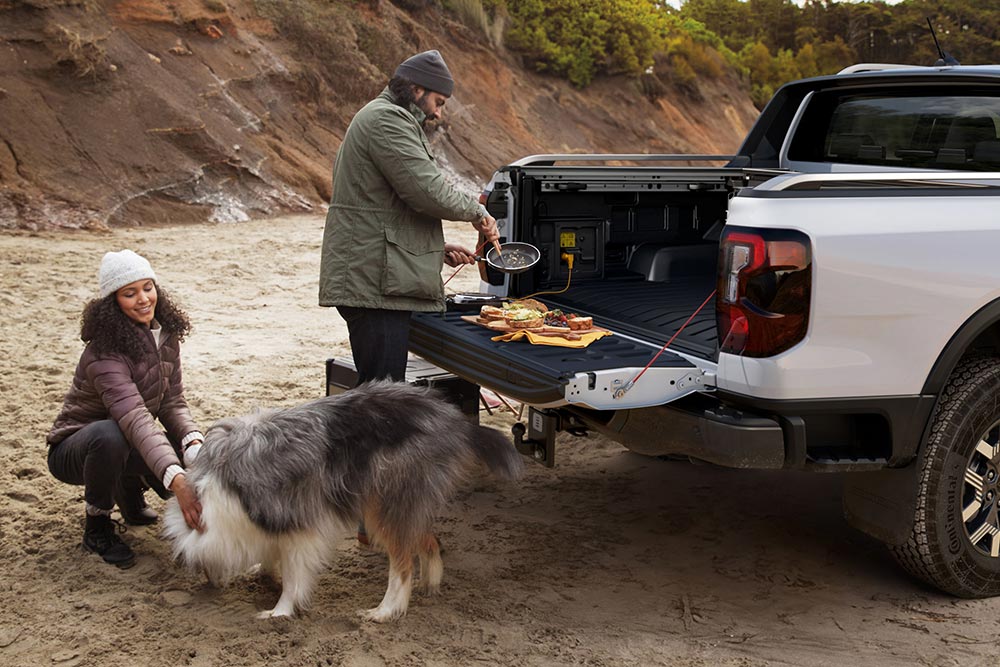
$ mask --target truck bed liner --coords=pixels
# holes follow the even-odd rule
[[[536,345],[525,342],[494,342],[490,338],[497,334],[483,327],[460,320],[463,312],[413,314],[410,336],[410,348],[414,353],[451,372],[524,402],[536,405],[550,404],[563,400],[568,381],[579,373],[620,368],[643,368],[658,351],[658,346],[633,339],[631,335],[610,325],[606,327],[621,333],[597,341],[583,349]],[[693,368],[692,364],[680,357],[666,352],[655,361],[654,368]]]
[[[587,283],[573,286],[564,294],[538,296],[549,307],[593,316],[597,324],[626,333],[659,345],[665,343],[703,302],[715,288],[714,278],[693,277],[663,282],[653,282],[629,278]],[[714,360],[717,356],[717,335],[713,298],[681,333],[671,347],[696,356]]]

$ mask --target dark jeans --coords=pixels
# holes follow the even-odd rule
[[[411,311],[403,311],[337,306],[338,310],[347,323],[354,364],[358,373],[358,384],[371,380],[389,378],[397,382],[404,382],[408,349],[408,340]]]
[[[138,483],[141,476],[153,475],[137,451],[130,444],[114,420],[102,420],[90,424],[50,448],[48,455],[48,467],[53,476],[63,482],[85,487],[84,496],[87,503],[103,510],[111,510],[115,505],[114,495],[115,485],[126,478],[134,485]]]

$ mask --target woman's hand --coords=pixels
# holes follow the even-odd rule
[[[446,243],[444,247],[444,263],[451,267],[456,267],[460,265],[476,263],[474,253],[461,245],[450,243]]]
[[[182,473],[178,473],[174,478],[169,489],[174,493],[186,522],[189,527],[200,532],[204,530],[201,520],[201,516],[202,508],[194,489],[186,480],[186,475]]]
[[[182,458],[183,466],[188,469],[191,467],[200,450],[203,442],[199,439],[194,439],[184,450]]]

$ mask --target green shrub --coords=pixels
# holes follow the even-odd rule
[[[595,76],[602,73],[630,73],[638,75],[653,63],[653,54],[663,46],[663,41],[673,20],[654,0],[516,0],[508,4],[511,22],[507,35],[507,45],[523,53],[538,70],[565,76],[575,85],[582,87],[590,83]]]
[[[716,78],[720,77],[725,73],[726,63],[721,54],[710,46],[695,41],[690,34],[683,34],[678,37],[669,41],[667,48],[667,53],[677,60],[685,62],[692,72],[703,77]]]
[[[675,54],[670,57],[671,70],[670,71],[671,80],[675,85],[688,91],[696,89],[697,74],[684,55],[680,54]]]
[[[769,84],[753,84],[751,87],[751,100],[757,109],[763,109],[773,96],[774,94],[774,88]]]

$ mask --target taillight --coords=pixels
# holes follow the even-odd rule
[[[807,331],[811,290],[811,252],[808,237],[802,233],[790,230],[745,229],[733,227],[726,230],[721,240],[716,305],[718,330],[722,352],[752,357],[772,356],[792,347],[803,339]]]

